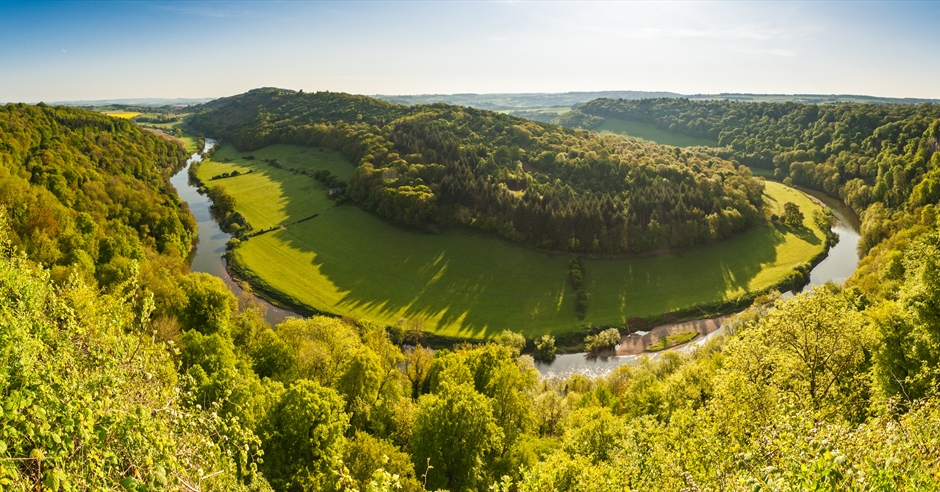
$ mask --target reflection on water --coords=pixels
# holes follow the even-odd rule
[[[226,244],[232,236],[222,231],[210,212],[210,201],[207,196],[200,194],[195,186],[189,183],[188,173],[189,167],[193,162],[202,162],[202,154],[196,153],[190,157],[185,168],[171,178],[171,184],[175,187],[180,198],[187,202],[191,211],[198,223],[198,243],[190,258],[191,262],[190,269],[194,272],[204,272],[220,277],[236,296],[240,297],[244,292],[242,288],[232,280],[225,268],[225,261],[223,256]],[[268,308],[265,317],[272,326],[291,316],[299,316],[294,313],[274,306],[262,299],[255,297]],[[207,152],[215,145],[216,141],[207,138],[203,152]]]
[[[836,225],[831,229],[839,235],[839,242],[830,249],[828,256],[813,269],[810,274],[810,281],[808,288],[826,283],[830,281],[841,284],[855,272],[860,258],[858,253],[857,246],[860,239],[860,222],[857,216],[844,204],[821,193],[810,190],[803,189],[804,192],[821,200],[831,209],[837,220]]]
[[[635,355],[625,356],[587,357],[583,353],[557,355],[553,362],[535,362],[536,369],[541,373],[542,377],[554,377],[565,378],[573,374],[582,374],[589,377],[595,377],[605,375],[617,367],[635,361],[640,357]]]

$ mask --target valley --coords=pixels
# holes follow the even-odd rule
[[[698,317],[726,312],[758,294],[783,284],[796,266],[823,254],[825,237],[810,218],[818,206],[801,193],[774,182],[766,182],[765,198],[769,213],[781,213],[783,202],[795,202],[805,213],[803,228],[761,225],[723,241],[669,253],[622,258],[591,255],[582,258],[590,306],[582,318],[576,313],[573,287],[566,278],[568,255],[536,251],[472,230],[450,229],[434,234],[403,230],[349,204],[338,205],[327,196],[327,187],[309,176],[295,174],[286,168],[310,170],[327,169],[341,178],[351,175],[353,166],[331,151],[278,144],[241,154],[228,144],[199,166],[197,176],[208,186],[223,185],[255,231],[275,229],[242,241],[229,255],[234,271],[253,285],[255,291],[300,312],[319,312],[358,317],[392,325],[403,318],[420,324],[427,333],[451,338],[488,339],[510,328],[526,336],[575,334],[590,326],[627,326],[629,320],[655,320],[667,313]],[[212,180],[213,176],[237,171],[238,176]],[[277,159],[284,168],[275,168],[264,160]]]

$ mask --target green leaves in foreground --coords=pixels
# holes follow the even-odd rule
[[[248,455],[257,453],[257,443],[231,423],[223,423],[215,414],[188,403],[189,397],[179,389],[175,367],[167,349],[140,330],[148,315],[147,302],[138,302],[139,292],[133,280],[115,290],[128,293],[118,296],[103,295],[76,278],[61,289],[53,286],[49,273],[38,269],[0,239],[0,452],[0,485],[1,489],[90,490],[112,489],[119,484],[130,490],[194,487],[237,490],[251,477]],[[0,237],[7,226],[0,216]]]

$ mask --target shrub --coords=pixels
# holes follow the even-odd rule
[[[509,330],[505,330],[496,337],[496,343],[511,348],[518,355],[525,348],[526,342],[524,336],[518,333],[515,333]]]
[[[534,358],[541,361],[550,361],[554,360],[556,352],[555,339],[552,335],[543,335],[535,339],[534,343],[535,347]]]
[[[615,328],[609,328],[596,335],[592,335],[585,338],[585,349],[591,352],[595,352],[603,349],[616,347],[620,340],[620,332]]]

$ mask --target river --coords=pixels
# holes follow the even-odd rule
[[[208,197],[198,192],[197,186],[190,184],[188,171],[191,164],[202,160],[202,155],[198,153],[192,155],[184,169],[170,179],[180,197],[187,202],[198,223],[199,228],[197,245],[190,257],[190,267],[192,272],[204,272],[220,277],[236,296],[241,298],[245,293],[241,286],[233,280],[226,270],[224,257],[225,247],[231,235],[221,230],[210,210],[211,203]],[[837,220],[833,230],[841,236],[839,242],[830,249],[828,256],[811,271],[809,287],[832,281],[840,284],[853,274],[859,261],[857,246],[859,239],[859,220],[852,211],[839,201],[818,192],[804,189],[806,193],[819,199],[831,209]],[[558,355],[552,363],[537,362],[536,367],[543,376],[556,376],[563,377],[576,373],[592,376],[599,376],[609,372],[618,366],[636,361],[640,356],[634,355],[598,357],[588,357],[581,353]],[[275,306],[258,297],[254,297],[267,308],[265,318],[273,326],[291,316],[300,317],[295,313]],[[217,141],[207,138],[203,152],[209,151]],[[695,343],[702,343],[710,337],[722,331],[720,330],[698,339]]]
[[[198,224],[198,238],[196,246],[189,258],[191,271],[208,273],[220,277],[240,300],[244,294],[244,290],[231,278],[226,269],[223,255],[231,235],[221,230],[210,210],[211,202],[207,196],[199,193],[197,186],[189,182],[189,167],[195,162],[201,162],[203,158],[199,152],[191,156],[184,169],[173,176],[170,181],[177,191],[180,198],[187,202]],[[255,297],[266,308],[265,319],[273,326],[290,316],[299,316],[291,312],[272,305],[259,297]],[[203,152],[209,152],[217,141],[207,138]]]
[[[856,271],[859,260],[857,248],[860,237],[860,221],[854,212],[841,202],[818,191],[800,188],[803,192],[820,200],[833,211],[837,223],[832,228],[839,236],[839,242],[831,248],[828,254],[810,273],[810,280],[805,289],[824,284],[830,281],[841,284]],[[592,377],[605,375],[619,366],[636,362],[643,355],[633,355],[594,357],[589,357],[582,353],[558,355],[552,363],[535,362],[536,367],[543,377],[565,377],[577,373]],[[689,349],[704,343],[712,337],[721,333],[724,329],[721,328],[704,336],[700,336],[684,348]],[[782,297],[793,297],[793,292],[785,292]]]

